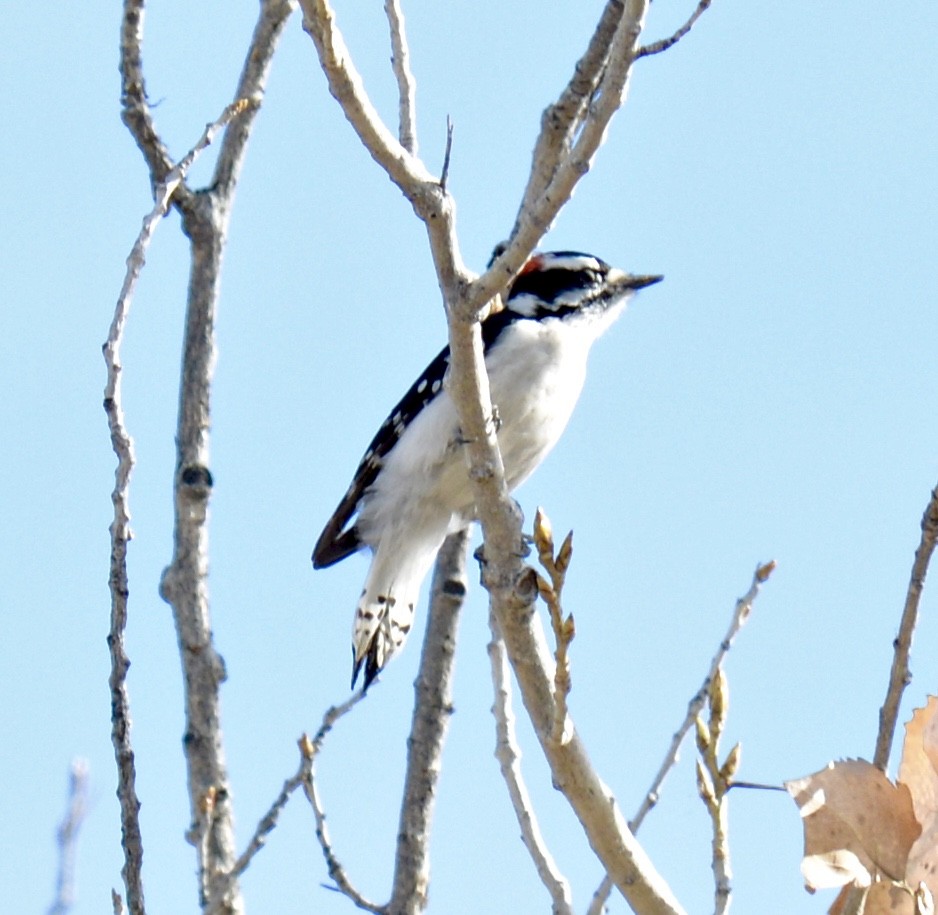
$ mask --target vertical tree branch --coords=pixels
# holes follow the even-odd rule
[[[412,155],[417,155],[416,122],[415,116],[416,98],[415,80],[410,68],[410,56],[405,29],[404,14],[399,0],[385,0],[385,10],[389,24],[392,48],[392,66],[398,87],[399,103],[399,124],[398,135],[401,146]]]
[[[215,361],[215,317],[222,253],[227,235],[228,208],[211,193],[194,197],[192,206],[184,216],[184,228],[190,240],[192,256],[185,329],[176,442],[177,458],[174,486],[174,553],[160,581],[160,595],[172,606],[183,670],[186,717],[184,740],[193,827],[188,839],[200,850],[199,883],[204,887],[203,907],[213,900],[219,875],[230,870],[234,861],[234,826],[222,739],[219,688],[225,677],[224,664],[214,647],[208,601],[208,511],[212,480],[209,464],[210,390]],[[231,884],[226,911],[237,912],[242,910],[237,884]],[[204,808],[211,797],[213,815],[206,818]]]
[[[177,431],[177,462],[174,487],[174,553],[160,583],[160,593],[173,607],[184,677],[186,712],[185,746],[193,827],[188,837],[200,851],[199,872],[203,908],[224,897],[221,911],[235,913],[243,910],[238,883],[229,876],[234,860],[233,821],[221,733],[219,687],[224,678],[224,665],[213,645],[207,593],[207,519],[212,480],[209,464],[210,391],[215,359],[215,312],[219,289],[220,269],[238,174],[275,49],[291,7],[288,0],[263,0],[237,89],[238,103],[229,107],[228,118],[236,118],[219,155],[211,190],[194,195],[179,176],[172,191],[191,244],[191,262]],[[122,116],[144,156],[155,188],[173,172],[169,155],[157,132],[147,100],[142,66],[143,0],[125,0],[121,34]],[[136,912],[128,890],[128,905]]]
[[[208,127],[199,142],[178,165],[168,170],[156,187],[154,207],[145,218],[127,261],[127,268],[103,352],[107,370],[104,404],[113,449],[118,460],[112,497],[114,516],[110,528],[111,545],[109,587],[111,595],[111,612],[108,644],[111,657],[110,677],[112,736],[118,772],[118,796],[120,804],[124,861],[122,872],[130,915],[143,915],[144,901],[141,870],[143,850],[139,821],[139,800],[136,794],[134,754],[130,738],[131,720],[126,678],[130,663],[124,647],[124,633],[127,623],[129,588],[127,569],[127,549],[131,538],[129,502],[129,484],[135,460],[133,443],[124,421],[121,382],[122,374],[121,349],[124,331],[138,280],[145,263],[146,252],[157,225],[168,210],[169,202],[201,148],[210,142],[213,128],[218,130],[229,116],[227,111],[217,123]]]
[[[235,100],[246,100],[250,103],[239,116],[232,121],[224,135],[211,186],[216,193],[224,197],[233,197],[235,187],[247,148],[248,141],[265,92],[271,63],[286,23],[293,10],[292,0],[261,0],[260,11],[234,95]]]
[[[938,486],[932,492],[921,521],[921,539],[915,554],[908,588],[898,634],[894,642],[894,655],[885,699],[879,715],[879,727],[874,756],[874,765],[886,772],[897,723],[900,704],[904,690],[911,680],[909,661],[913,637],[918,618],[918,608],[929,565],[938,537]]]
[[[429,877],[429,845],[431,822],[441,764],[442,750],[452,709],[452,677],[458,620],[467,589],[466,561],[469,533],[468,527],[447,537],[438,555],[431,587],[431,597],[419,671],[415,685],[415,704],[411,730],[408,740],[408,756],[398,835],[393,891],[387,910],[394,915],[417,915],[426,908]]]
[[[120,57],[122,120],[134,138],[147,164],[154,188],[165,179],[173,164],[172,157],[156,130],[147,96],[142,61],[142,50],[145,0],[124,0],[120,39]]]

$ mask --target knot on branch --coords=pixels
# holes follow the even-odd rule
[[[212,474],[206,466],[199,464],[190,464],[181,469],[179,478],[182,490],[193,497],[198,498],[207,498],[214,484]]]

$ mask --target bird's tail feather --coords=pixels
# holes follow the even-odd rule
[[[413,625],[415,609],[421,585],[432,563],[433,553],[392,569],[388,568],[380,545],[372,563],[367,580],[356,610],[353,629],[353,667],[352,684],[353,688],[364,665],[364,686],[366,690],[391,658],[402,648]]]

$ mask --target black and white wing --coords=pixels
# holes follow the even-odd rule
[[[450,359],[450,353],[448,345],[438,354],[391,412],[372,440],[360,462],[348,491],[339,504],[318,539],[312,555],[313,567],[318,569],[327,567],[362,549],[364,545],[352,520],[368,488],[375,482],[385,458],[420,412],[432,402],[442,390]],[[490,314],[482,323],[483,351],[488,352],[503,331],[521,316],[509,310],[503,310]]]
[[[385,457],[397,443],[407,428],[426,406],[432,402],[442,389],[444,377],[449,364],[449,348],[445,347],[436,357],[393,409],[372,440],[359,464],[350,487],[317,540],[312,556],[313,566],[317,569],[328,567],[364,547],[354,524],[349,524],[359,508],[362,498],[378,476]]]

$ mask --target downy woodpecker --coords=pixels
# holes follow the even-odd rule
[[[474,519],[475,510],[461,443],[458,416],[445,384],[450,355],[448,346],[434,359],[391,412],[367,448],[350,487],[321,533],[312,555],[314,568],[325,568],[366,547],[374,554],[356,610],[353,629],[353,687],[363,665],[365,690],[404,643],[411,628],[419,590],[446,535]],[[662,276],[632,276],[591,255],[567,251],[533,254],[512,283],[503,310],[492,313],[482,322],[481,331],[493,405],[497,413],[497,436],[509,491],[525,481],[556,444],[572,413],[584,381],[589,350],[596,339],[614,323],[635,291],[660,281]]]

